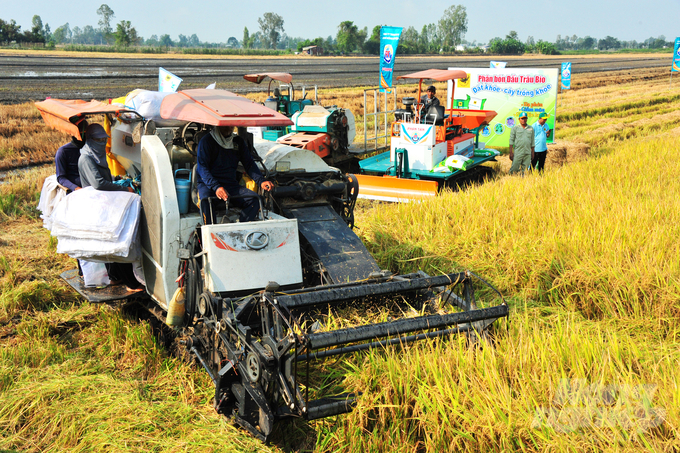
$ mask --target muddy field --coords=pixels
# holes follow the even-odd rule
[[[174,55],[154,56],[135,55],[120,57],[105,54],[59,53],[41,55],[27,52],[0,51],[0,104],[12,104],[41,100],[47,97],[79,99],[103,99],[120,96],[136,88],[157,89],[158,68],[162,67],[182,78],[182,89],[201,88],[217,81],[217,87],[243,93],[267,88],[243,81],[243,74],[263,72],[290,72],[296,85],[316,85],[321,88],[377,85],[378,57],[282,57],[272,58],[256,57],[246,58],[230,57],[216,58]],[[670,55],[615,55],[511,57],[494,57],[508,62],[508,67],[558,67],[562,61],[571,61],[573,74],[596,73],[616,71],[625,77],[630,70],[639,73],[643,67],[655,71],[669,67]],[[395,76],[431,68],[464,67],[487,67],[491,56],[429,57],[400,57],[396,59]]]

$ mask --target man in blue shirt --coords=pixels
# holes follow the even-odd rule
[[[78,125],[82,140],[78,140],[73,136],[70,142],[60,147],[57,151],[55,157],[56,174],[58,183],[67,189],[68,193],[80,189],[82,186],[78,168],[78,161],[80,157],[80,151],[85,144],[84,132],[88,125],[87,121],[83,120]]]
[[[250,154],[249,147],[243,138],[233,134],[233,126],[214,127],[211,132],[202,138],[197,149],[197,185],[204,224],[216,223],[214,212],[210,215],[209,197],[216,197],[225,201],[231,196],[257,195],[253,191],[241,186],[237,178],[237,170],[240,161],[250,177],[263,189],[268,191],[273,188],[273,184],[264,178]],[[245,222],[254,220],[257,216],[259,205],[257,198],[249,198],[235,199],[231,204],[241,208],[240,221]]]
[[[540,113],[538,121],[532,125],[535,136],[535,152],[531,164],[532,169],[536,169],[542,174],[547,154],[547,138],[550,134],[550,130],[546,123],[548,118],[548,114],[544,112]]]

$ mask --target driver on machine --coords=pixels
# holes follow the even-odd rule
[[[231,196],[257,195],[254,192],[240,185],[237,179],[237,169],[240,161],[250,177],[264,190],[269,191],[274,187],[270,181],[265,180],[250,154],[249,148],[245,140],[237,135],[233,134],[233,126],[214,127],[210,133],[200,140],[197,150],[197,185],[200,202],[200,207],[204,223],[211,224],[216,222],[216,217],[213,210],[212,216],[208,198],[215,196],[225,201]],[[259,209],[259,204],[256,197],[235,199],[229,204],[241,208],[240,221],[245,222],[255,220]]]
[[[429,86],[425,94],[421,96],[421,103],[423,106],[423,111],[427,112],[430,107],[440,105],[440,101],[436,96],[436,88],[433,86]]]

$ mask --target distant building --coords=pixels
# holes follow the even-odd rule
[[[466,50],[468,46],[461,44],[455,47],[455,51],[462,52]]]
[[[308,46],[302,48],[302,54],[314,56],[322,55],[323,51],[323,49],[319,46]]]

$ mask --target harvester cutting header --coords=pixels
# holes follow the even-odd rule
[[[95,114],[105,115],[110,126],[110,158],[122,175],[141,179],[141,215],[138,226],[145,295],[140,301],[149,311],[172,327],[180,348],[204,368],[215,385],[214,406],[218,413],[228,416],[256,436],[267,440],[277,421],[291,416],[309,420],[350,411],[359,395],[330,393],[314,379],[309,367],[318,359],[463,332],[478,336],[497,319],[508,315],[506,303],[487,308],[478,307],[471,272],[454,272],[433,277],[422,272],[400,276],[381,269],[352,229],[354,205],[358,192],[357,178],[328,165],[314,150],[254,139],[246,127],[284,127],[294,122],[281,113],[225,90],[186,90],[165,96],[155,117],[120,106],[94,102],[47,100],[36,104],[48,125],[75,136],[79,134],[76,123]],[[185,195],[196,195],[196,148],[212,127],[235,126],[263,175],[274,184],[273,191],[258,193],[258,221],[238,222],[238,209],[215,199],[219,222],[205,225],[195,198]],[[325,327],[339,307],[369,305],[393,320],[332,330]],[[140,296],[109,289],[101,290],[86,288],[75,270],[62,275],[85,298],[95,303]],[[471,123],[455,116],[444,123],[444,130],[461,134]],[[398,133],[411,134],[417,124],[402,119],[398,124]],[[401,172],[413,169],[414,157],[402,161]],[[68,195],[70,203],[76,203],[84,190]],[[447,150],[448,136],[444,134],[443,146]],[[415,155],[410,149],[399,154]],[[107,258],[92,256],[93,261]]]

